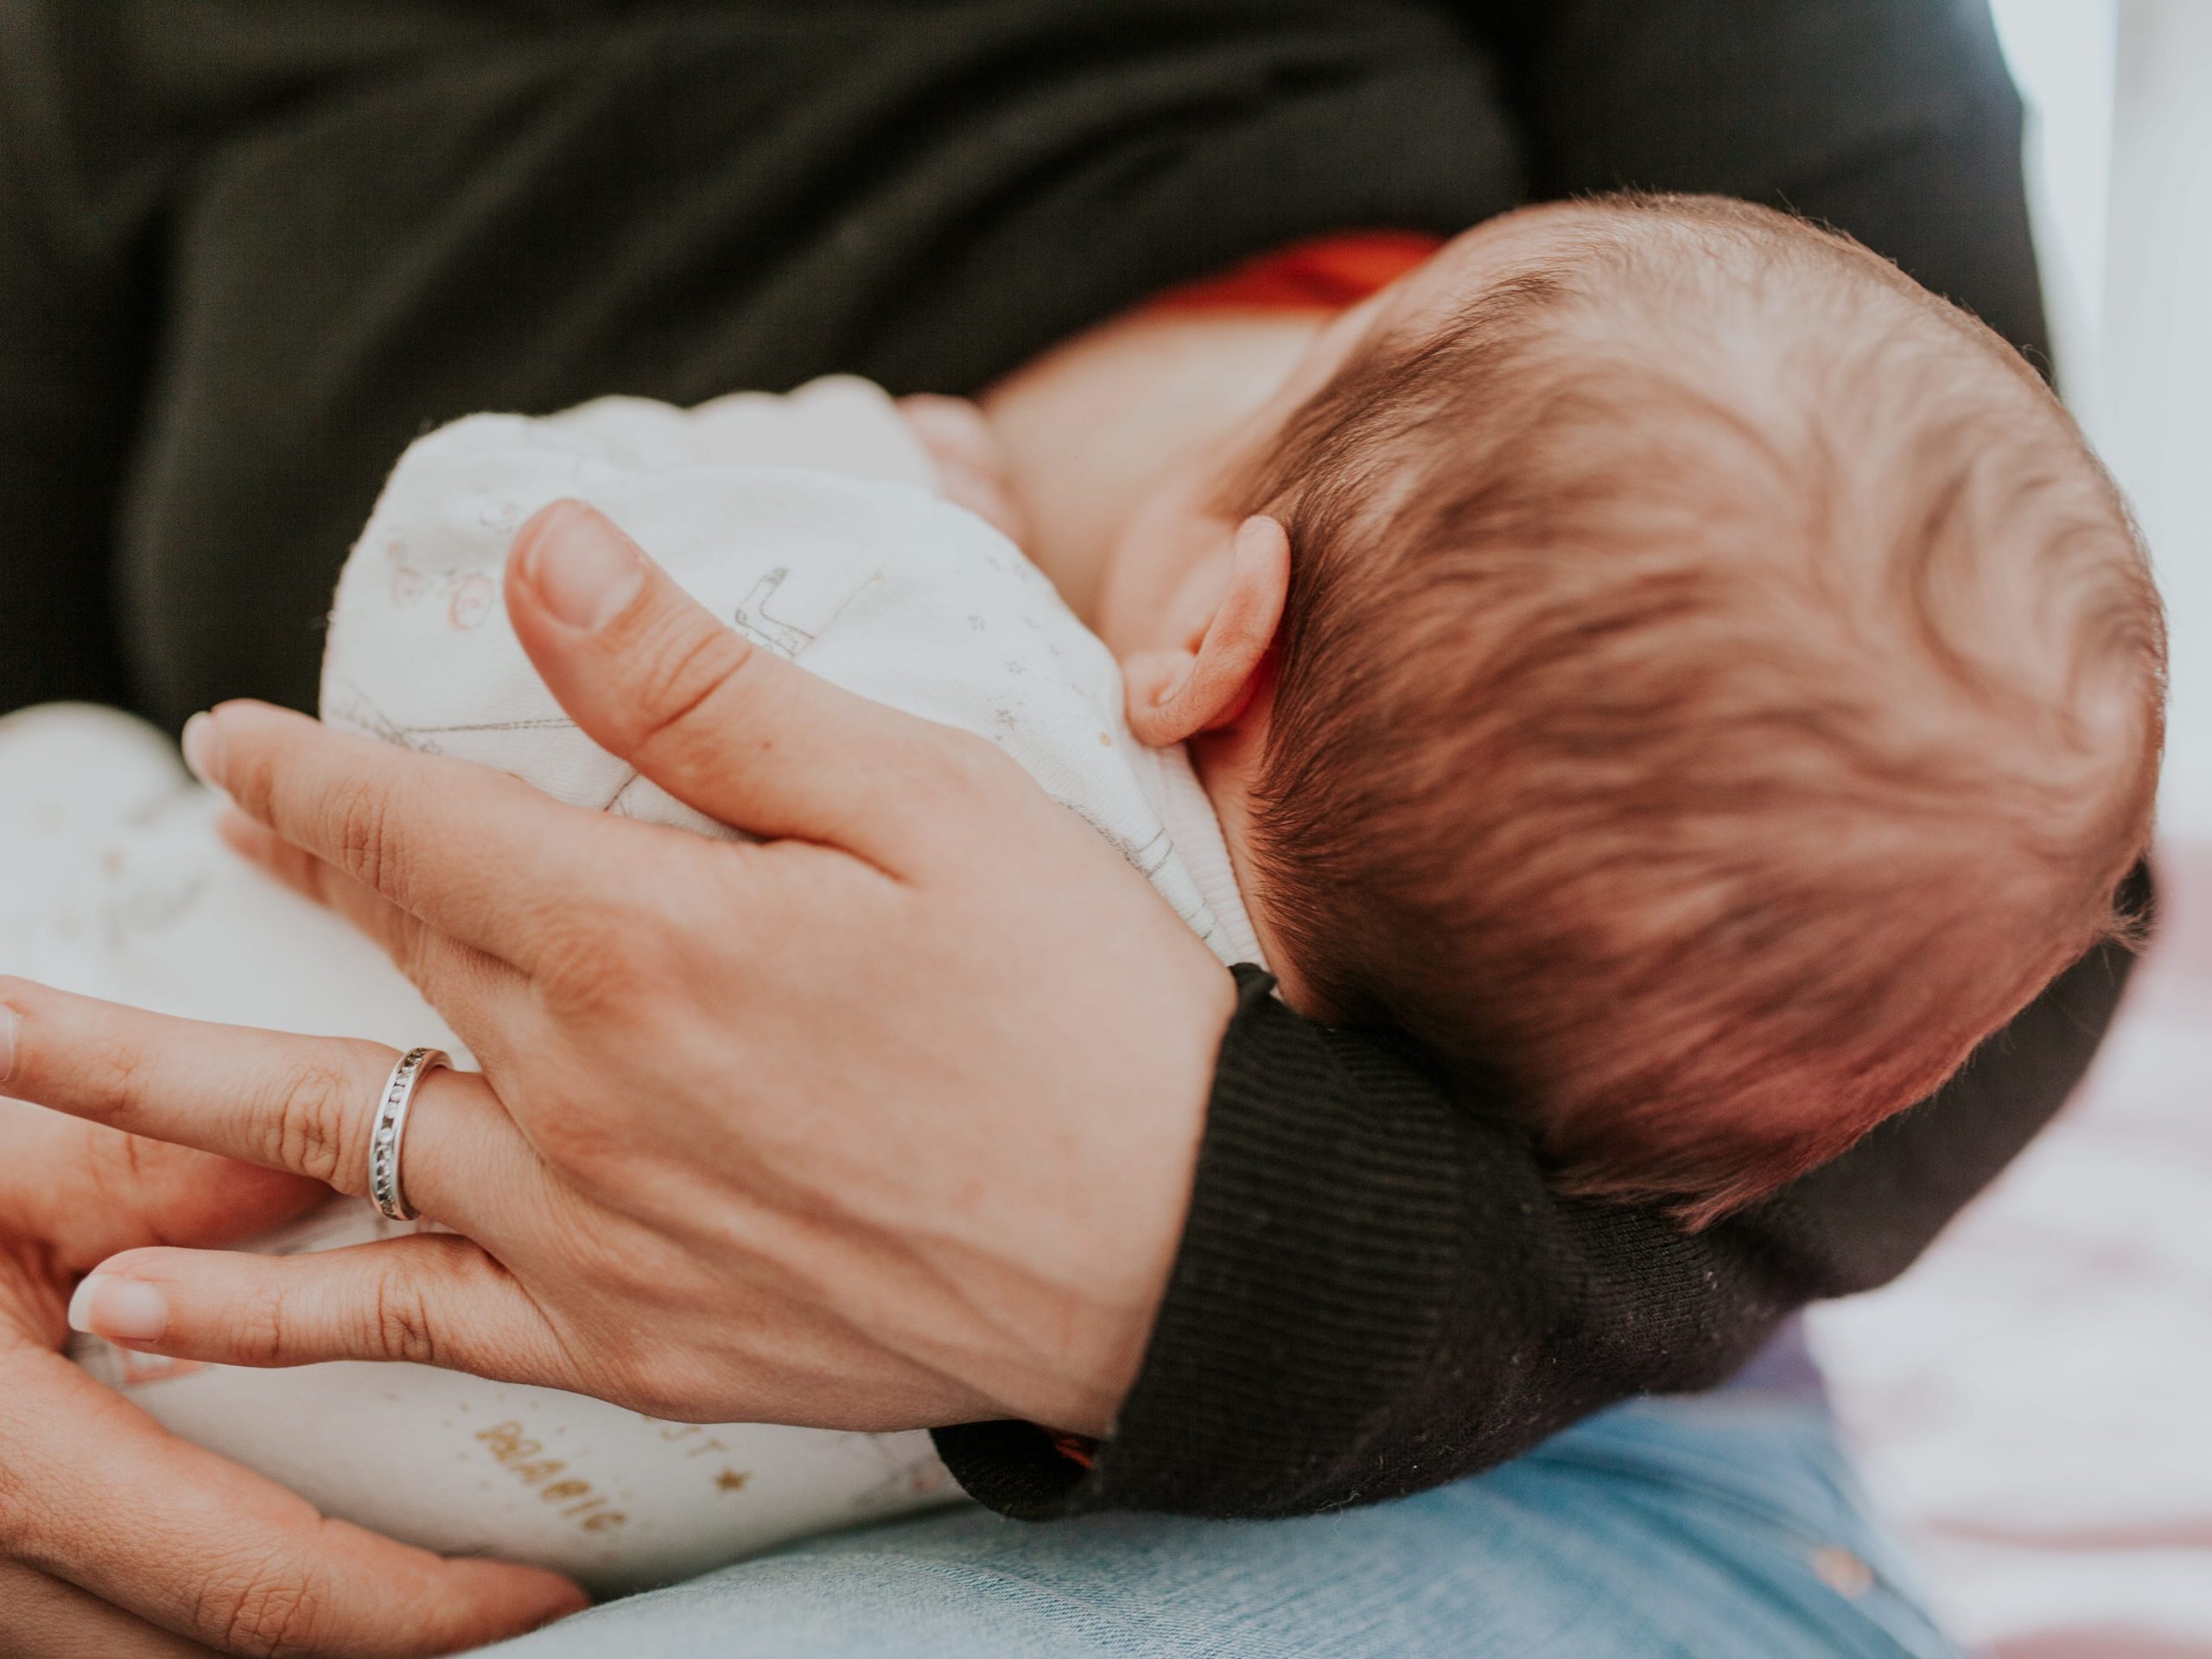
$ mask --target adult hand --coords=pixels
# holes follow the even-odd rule
[[[159,1353],[253,1364],[399,1357],[582,1391],[663,1416],[887,1428],[1011,1415],[1103,1433],[1135,1378],[1179,1238],[1217,1047],[1232,1007],[1233,982],[1133,870],[988,743],[839,692],[713,621],[598,514],[563,503],[524,527],[507,572],[509,614],[546,683],[589,735],[677,797],[762,840],[726,843],[566,806],[488,770],[353,738],[264,706],[226,705],[188,733],[188,754],[243,810],[242,847],[376,934],[476,1053],[482,1074],[431,1073],[416,1098],[403,1171],[410,1203],[455,1231],[287,1259],[141,1249],[105,1263],[76,1308],[92,1329]],[[192,1025],[18,984],[0,988],[22,1017],[13,1090],[60,1110],[364,1191],[372,1111],[394,1054],[377,1046]]]
[[[444,1653],[516,1633],[582,1605],[582,1593],[556,1574],[485,1562],[447,1561],[318,1516],[303,1499],[168,1433],[61,1356],[65,1305],[74,1278],[119,1249],[225,1243],[287,1217],[321,1196],[313,1184],[69,1121],[16,1101],[0,1101],[0,1653],[32,1659],[167,1659],[211,1652],[368,1656]],[[6,1031],[0,1027],[0,1081],[8,1075]],[[145,1087],[118,1070],[117,1088]]]

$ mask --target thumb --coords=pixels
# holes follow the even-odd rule
[[[552,694],[589,737],[674,796],[713,818],[764,839],[801,838],[841,848],[887,868],[915,845],[912,830],[892,833],[902,814],[947,779],[973,777],[975,753],[1000,760],[987,743],[836,688],[721,624],[675,583],[618,526],[582,502],[560,501],[539,512],[517,532],[505,571],[506,608],[518,637]]]

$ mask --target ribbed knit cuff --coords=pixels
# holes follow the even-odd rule
[[[1255,968],[1240,967],[1238,1006],[1224,1036],[1181,1247],[1142,1370],[1116,1428],[1087,1469],[1062,1453],[1045,1429],[1018,1421],[970,1425],[938,1431],[938,1449],[969,1492],[996,1510],[1032,1519],[1123,1508],[1222,1516],[1294,1514],[1360,1501],[1363,1471],[1386,1454],[1371,1439],[1405,1398],[1432,1379],[1438,1324],[1455,1300],[1460,1171],[1446,1100],[1414,1065],[1366,1039],[1341,1036],[1302,1020],[1272,996],[1273,980]]]

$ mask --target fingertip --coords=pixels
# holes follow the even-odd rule
[[[531,1629],[584,1610],[591,1605],[591,1597],[575,1580],[551,1569],[483,1558],[466,1558],[468,1566],[499,1575],[505,1581],[513,1605],[531,1618]]]
[[[68,1327],[73,1331],[90,1334],[94,1332],[91,1321],[90,1304],[96,1283],[95,1278],[88,1276],[76,1288],[68,1305],[66,1318]]]
[[[546,537],[560,533],[563,529],[603,518],[589,504],[575,498],[563,498],[547,504],[527,518],[512,538],[506,571],[510,579],[535,583],[537,566],[543,543]]]
[[[586,524],[612,527],[612,522],[592,504],[580,498],[564,497],[551,501],[528,517],[517,532],[513,543],[518,549],[541,534],[568,525]]]
[[[216,702],[186,722],[188,734],[196,726],[228,736],[242,723],[259,721],[304,721],[310,724],[320,724],[311,715],[254,698],[232,698]]]
[[[369,1596],[383,1621],[380,1652],[465,1651],[522,1635],[589,1607],[591,1597],[569,1578],[547,1568],[478,1556],[442,1556],[348,1522],[325,1521],[321,1541],[341,1550],[354,1591],[350,1611],[366,1611],[362,1597]]]
[[[219,788],[224,738],[212,714],[205,712],[194,714],[185,725],[181,736],[181,749],[188,767],[200,781],[212,788]]]
[[[581,633],[594,634],[620,613],[643,587],[646,572],[645,556],[630,537],[598,511],[581,500],[563,499],[549,505],[526,521],[512,543],[509,569],[510,589],[519,588],[555,621]]]
[[[329,730],[308,715],[253,699],[233,699],[218,703],[188,720],[180,739],[185,763],[196,779],[211,790],[257,814],[265,809],[272,759],[271,744],[285,741],[289,724],[298,721],[319,732]]]
[[[447,1639],[458,1638],[471,1646],[519,1636],[588,1609],[593,1600],[587,1592],[567,1576],[546,1568],[480,1557],[454,1557],[443,1560],[448,1590],[460,1592],[454,1601],[470,1611],[443,1633]]]
[[[170,1314],[168,1297],[159,1287],[140,1280],[99,1271],[80,1282],[70,1302],[67,1315],[70,1328],[121,1344],[134,1344],[158,1342],[168,1332]]]

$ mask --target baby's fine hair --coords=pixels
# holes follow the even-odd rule
[[[1431,327],[1373,336],[1300,410],[1224,505],[1280,517],[1293,545],[1291,584],[1252,837],[1259,899],[1298,970],[1332,1018],[1402,1024],[1452,1065],[1503,1077],[1567,1192],[1666,1202],[1693,1228],[1758,1199],[1932,1090],[2072,958],[2130,926],[2113,895],[2147,844],[2163,732],[2164,637],[2158,596],[2129,514],[2069,417],[2024,361],[1988,330],[1848,239],[1768,210],[1713,199],[1633,196],[1585,204],[1557,237]]]

